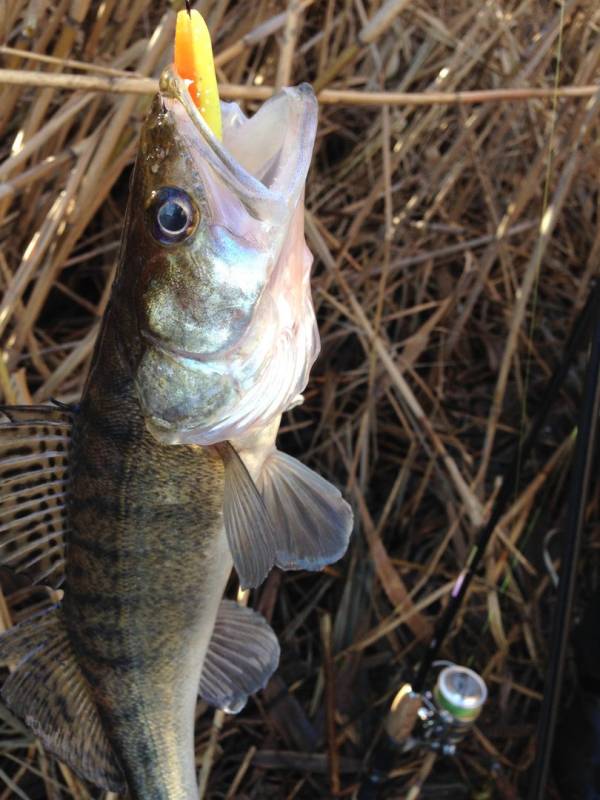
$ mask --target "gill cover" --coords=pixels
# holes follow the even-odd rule
[[[161,80],[161,91],[144,126],[131,195],[143,208],[130,207],[122,264],[118,280],[135,313],[139,346],[133,365],[136,390],[150,431],[163,442],[211,444],[244,435],[251,427],[264,425],[290,406],[304,387],[320,346],[309,286],[312,258],[304,240],[303,209],[304,186],[316,133],[317,101],[309,85],[283,90],[266,102],[253,117],[247,118],[235,103],[222,103],[223,141],[217,140],[191,101],[184,83],[169,69]]]

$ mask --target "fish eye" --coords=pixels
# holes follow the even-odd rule
[[[154,238],[161,244],[168,245],[182,242],[192,234],[197,226],[199,219],[199,212],[189,195],[183,190],[173,187],[163,187],[155,193],[150,206],[151,222],[151,228]]]

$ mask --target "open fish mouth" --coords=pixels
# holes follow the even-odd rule
[[[188,140],[191,154],[196,153],[199,161],[207,162],[225,184],[257,218],[281,224],[287,221],[303,191],[316,133],[317,103],[312,87],[307,83],[291,88],[284,88],[267,100],[252,117],[247,118],[236,103],[221,103],[223,132],[223,142],[217,138],[193,102],[185,83],[172,66],[164,70],[160,79],[160,91],[164,100],[175,99],[185,110],[190,126],[180,117],[181,130],[178,132]],[[205,146],[198,149],[198,135]]]

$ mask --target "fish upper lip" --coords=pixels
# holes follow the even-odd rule
[[[213,353],[205,355],[169,346],[162,340],[155,336],[146,329],[140,329],[140,334],[142,338],[148,341],[155,347],[161,351],[176,357],[189,359],[195,361],[206,363],[212,360],[215,354]]]

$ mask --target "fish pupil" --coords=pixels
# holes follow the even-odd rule
[[[174,200],[169,200],[160,207],[158,214],[158,221],[161,228],[164,232],[171,234],[179,234],[185,230],[189,221],[188,212],[181,204]]]

